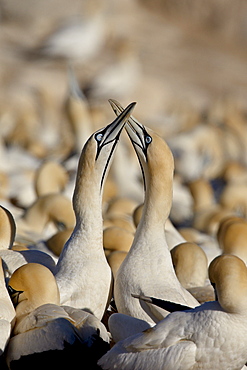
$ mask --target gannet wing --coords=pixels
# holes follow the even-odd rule
[[[153,327],[119,342],[107,353],[99,360],[98,364],[104,369],[122,368],[122,370],[139,369],[147,369],[147,363],[149,368],[171,370],[178,369],[188,369],[193,367],[196,362],[196,344],[183,336],[183,331],[177,330],[179,326],[184,323],[185,316],[179,312],[174,314],[170,315],[160,323]],[[175,325],[176,329],[173,330]],[[181,368],[181,363],[183,367]]]
[[[146,306],[144,307],[150,307],[151,309],[150,303],[153,305],[155,305],[171,313],[172,312],[179,311],[183,311],[192,309],[192,307],[187,306],[183,305],[173,302],[156,298],[143,295],[138,295],[132,294],[133,297],[136,298],[140,299],[141,301],[146,303]]]

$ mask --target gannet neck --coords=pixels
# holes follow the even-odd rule
[[[86,151],[85,146],[84,148],[79,161],[75,188],[73,196],[73,208],[75,213],[76,219],[76,230],[83,229],[86,231],[90,229],[95,230],[95,226],[102,225],[102,212],[101,208],[102,200],[102,193],[100,185],[100,178],[96,167],[93,163],[88,160],[88,154]]]
[[[202,178],[200,178],[189,183],[189,188],[191,192],[192,196],[194,200],[194,210],[196,211],[200,211],[208,208],[215,204],[214,194],[213,189],[209,182],[206,180]]]
[[[245,263],[241,259],[236,256],[232,255],[222,255],[215,258],[211,263],[209,267],[209,276],[211,283],[215,284],[215,288],[217,293],[217,297],[220,304],[223,310],[230,313],[239,314],[247,314],[247,269]]]
[[[128,125],[126,125],[126,130],[130,138],[135,150],[141,166],[144,179],[144,183],[146,191],[143,213],[139,228],[145,224],[147,228],[151,222],[153,229],[159,228],[161,224],[164,225],[169,215],[172,203],[173,185],[174,161],[173,156],[170,149],[164,140],[152,130],[144,126],[131,116],[128,121]],[[120,104],[115,100],[110,99],[109,101],[116,115],[120,114],[123,110]]]
[[[150,133],[150,137],[152,137],[152,142],[148,148],[147,155],[147,160],[139,154],[140,163],[143,170],[144,179],[146,191],[142,216],[139,228],[142,228],[142,232],[149,229],[153,230],[153,233],[159,230],[163,233],[165,224],[169,216],[172,204],[173,190],[173,178],[174,166],[173,157],[169,148],[165,142],[156,134],[152,130],[148,129],[147,133]]]

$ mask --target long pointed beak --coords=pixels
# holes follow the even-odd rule
[[[129,104],[113,122],[107,126],[102,130],[97,131],[94,135],[95,140],[96,140],[98,145],[95,159],[96,161],[99,157],[101,151],[104,146],[110,143],[112,143],[112,147],[109,155],[102,175],[101,182],[101,189],[102,187],[106,172],[110,161],[116,146],[119,139],[119,137],[124,126],[136,104],[136,102],[132,102],[134,103]]]
[[[125,127],[128,134],[132,142],[137,145],[141,148],[144,149],[145,147],[144,136],[146,132],[145,127],[132,116],[131,115],[128,119],[128,125]],[[124,110],[120,103],[114,99],[110,99],[108,100],[115,114],[119,116]]]
[[[121,107],[123,109],[116,115],[118,116],[112,123],[105,127],[104,132],[100,132],[103,133],[103,139],[99,146],[101,146],[105,145],[114,140],[118,139],[121,132],[126,122],[130,117],[131,113],[133,110],[136,104],[136,102],[132,102],[134,103],[129,104],[125,109]]]

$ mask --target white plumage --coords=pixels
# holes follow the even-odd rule
[[[146,191],[145,199],[142,217],[137,229],[133,243],[129,252],[118,271],[114,287],[114,295],[116,304],[119,312],[150,322],[157,322],[166,316],[167,312],[139,301],[131,296],[132,293],[137,294],[158,297],[193,307],[199,303],[180,284],[175,274],[172,264],[171,257],[168,247],[165,234],[165,225],[171,208],[172,198],[173,164],[173,158],[169,148],[163,140],[151,130],[138,123],[132,117],[129,124],[126,128],[139,158],[144,176]],[[114,110],[118,113],[122,110],[121,106],[116,101],[111,101]],[[112,322],[110,320],[110,331]]]
[[[69,240],[65,245],[58,261],[55,274],[58,285],[60,291],[61,303],[88,310],[101,319],[107,306],[110,292],[111,282],[111,270],[106,260],[103,248],[102,192],[103,184],[111,158],[117,143],[119,135],[135,104],[130,104],[126,109],[121,116],[117,118],[114,122],[104,128],[99,130],[90,137],[84,146],[80,158],[78,167],[76,183],[73,198],[73,205],[76,217],[76,225]]]
[[[97,358],[104,354],[109,347],[109,342],[110,338],[104,325],[94,316],[90,313],[82,310],[66,306],[59,306],[59,293],[56,281],[53,275],[46,267],[35,263],[31,263],[21,267],[15,271],[10,280],[8,287],[11,297],[16,308],[16,322],[6,353],[6,360],[10,369],[21,368],[32,368],[37,364],[50,367],[51,363],[59,367],[76,366],[77,362],[83,356],[84,360],[88,362],[90,368],[96,365]]]
[[[11,331],[14,325],[15,321],[15,311],[13,305],[9,296],[5,285],[5,281],[1,257],[0,260],[0,334],[1,332],[0,339],[0,356],[2,355],[4,351],[10,337]]]
[[[172,313],[154,327],[119,342],[105,355],[98,362],[103,369],[119,369],[123,370],[132,369],[144,370],[149,369],[165,370],[184,369],[241,369],[247,361],[246,347],[247,343],[247,316],[246,312],[247,302],[247,270],[245,264],[238,257],[227,255],[218,257],[211,263],[209,271],[211,281],[215,284],[219,301],[207,302],[196,308],[186,311]]]

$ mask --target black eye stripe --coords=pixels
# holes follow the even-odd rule
[[[115,126],[108,132],[106,136],[105,137],[105,133],[109,128],[109,126],[106,126],[102,131],[98,131],[94,136],[95,139],[97,143],[97,150],[95,159],[96,161],[98,157],[100,153],[100,152],[104,145],[108,144],[116,140],[117,141],[120,135],[121,131],[120,129],[120,131],[116,137],[109,141],[107,141],[107,140],[112,133],[115,129],[116,128]],[[97,136],[100,135],[102,135],[102,140],[97,140]]]

